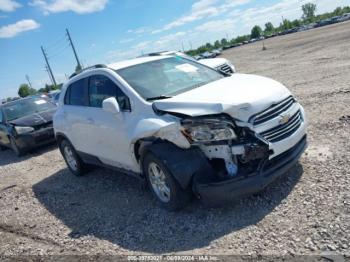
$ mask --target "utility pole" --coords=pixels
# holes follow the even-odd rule
[[[73,43],[69,32],[67,28],[66,31],[66,33],[68,37],[69,41],[74,53],[74,55],[76,59],[77,63],[77,67],[81,69],[82,69],[82,67],[77,55],[75,48]]]
[[[25,75],[25,77],[30,87],[31,88],[32,88],[32,84],[31,83],[28,75]]]
[[[53,86],[54,84],[54,83],[51,76],[50,72],[46,64],[45,66],[45,70],[48,74],[51,82]]]
[[[184,46],[183,41],[181,43],[182,47],[182,51],[185,52],[184,50]]]
[[[57,85],[54,77],[50,66],[48,61],[46,53],[42,45],[41,48],[44,58],[45,59],[48,71],[49,74],[52,81],[55,86]]]
[[[193,50],[192,43],[193,42],[189,41],[190,49],[191,50]]]

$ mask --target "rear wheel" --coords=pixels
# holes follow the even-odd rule
[[[86,165],[80,158],[76,152],[73,146],[66,140],[62,140],[59,145],[60,149],[61,152],[69,169],[73,174],[77,176],[81,176],[85,174],[86,172]]]
[[[159,204],[164,208],[173,211],[179,210],[183,208],[190,202],[192,195],[190,188],[186,190],[182,189],[181,187],[170,172],[163,162],[152,154],[153,153],[148,153],[145,157],[143,163],[143,169],[149,186],[154,196]]]
[[[24,151],[17,146],[15,139],[11,136],[10,139],[11,147],[14,152],[18,157],[23,156],[24,152]]]

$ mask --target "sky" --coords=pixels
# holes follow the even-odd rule
[[[72,49],[69,44],[64,30],[68,28],[77,51],[79,59],[84,66],[103,63],[107,64],[113,62],[138,56],[143,53],[166,50],[178,50],[195,48],[203,44],[227,37],[231,39],[237,35],[248,34],[254,25],[262,26],[269,21],[277,26],[282,21],[282,17],[289,19],[301,18],[301,5],[307,2],[313,2],[317,4],[317,13],[333,11],[336,7],[350,5],[350,0],[31,0],[27,1],[13,0],[0,0],[0,99],[12,96],[16,96],[19,85],[26,82],[25,76],[28,75],[33,87],[38,89],[51,82],[45,68],[45,62],[40,47],[44,47],[57,82],[64,82],[69,75],[74,71],[76,64]]]

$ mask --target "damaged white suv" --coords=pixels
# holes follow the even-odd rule
[[[240,74],[226,75],[206,66],[179,56],[152,56],[129,60],[108,65],[97,65],[87,69],[70,79],[63,87],[57,112],[54,117],[54,130],[59,147],[70,170],[76,175],[82,175],[90,164],[112,168],[137,177],[146,181],[157,200],[163,207],[173,210],[181,208],[190,200],[193,195],[211,205],[221,204],[247,194],[259,191],[283,174],[295,164],[306,147],[306,122],[303,108],[283,85],[271,79],[254,75]]]

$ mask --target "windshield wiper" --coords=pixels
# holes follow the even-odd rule
[[[163,99],[171,98],[172,96],[165,95],[161,95],[159,96],[158,96],[146,98],[146,101],[160,100]]]

